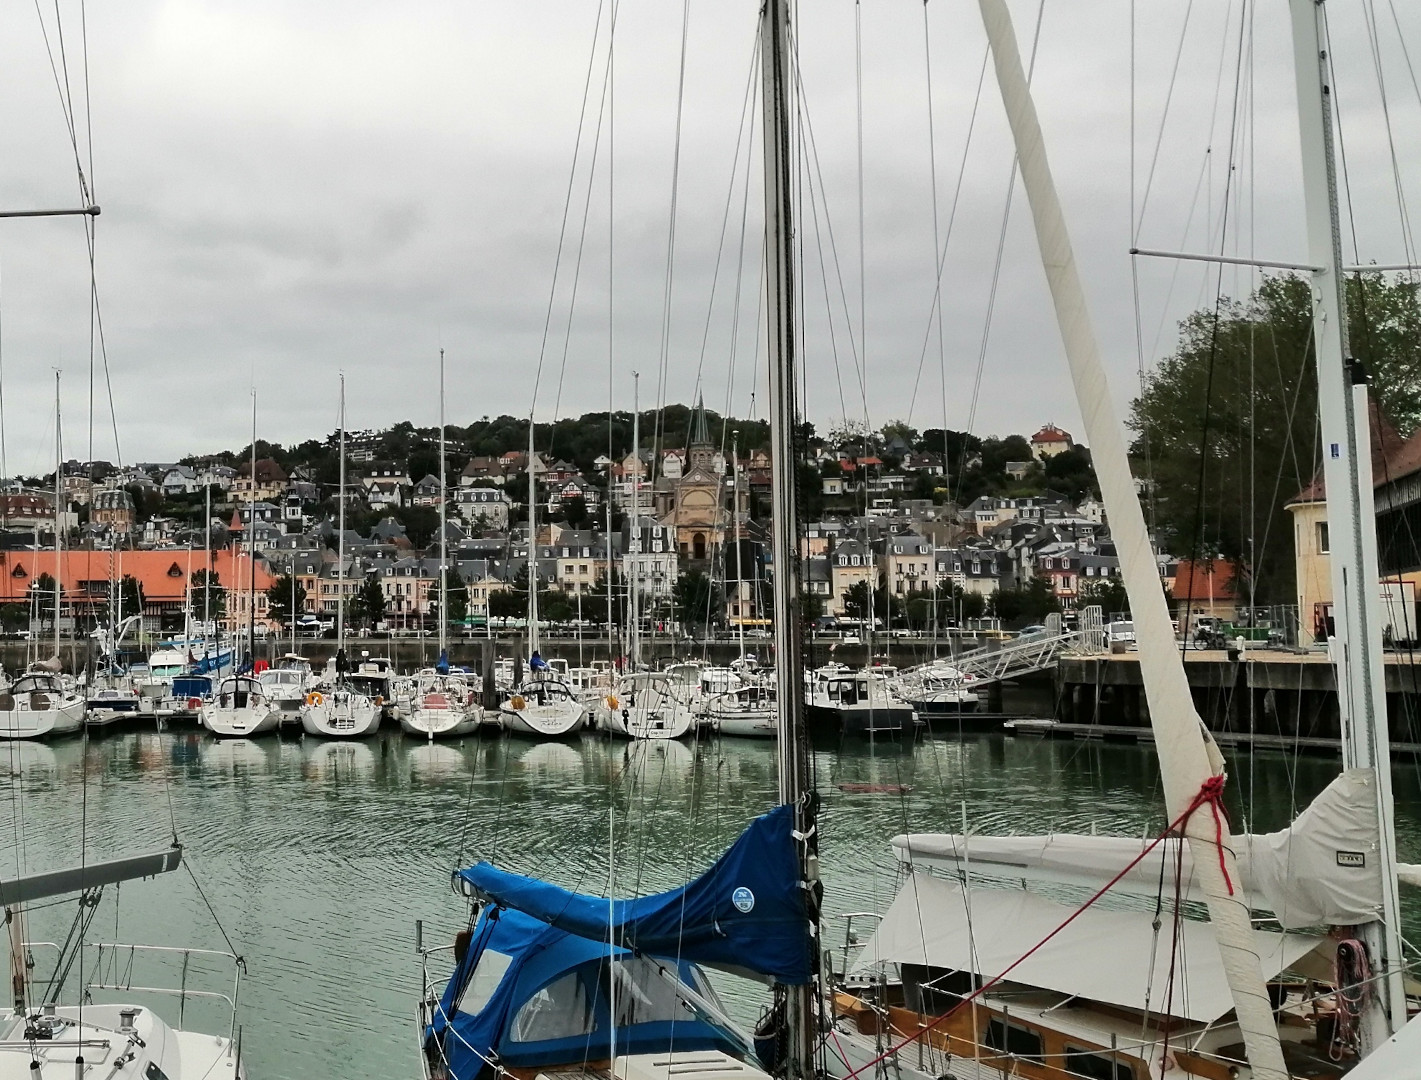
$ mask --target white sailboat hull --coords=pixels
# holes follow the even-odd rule
[[[254,706],[238,707],[223,707],[213,704],[204,705],[199,712],[199,720],[203,727],[218,737],[245,737],[275,731],[281,712],[273,710],[265,702]]]
[[[28,699],[12,699],[14,708],[0,709],[0,739],[36,739],[66,735],[78,732],[84,725],[86,703],[81,697],[58,704],[32,709]]]
[[[608,729],[615,735],[632,739],[651,740],[671,740],[683,738],[693,733],[696,720],[690,709],[685,706],[668,704],[663,706],[647,709],[634,708],[617,710],[608,710],[606,718]]]
[[[400,725],[405,734],[417,738],[430,739],[459,737],[474,732],[478,727],[481,719],[477,709],[467,711],[457,708],[420,708],[412,706],[407,713],[401,712]]]
[[[301,710],[301,724],[306,734],[329,738],[363,738],[377,733],[381,719],[381,710],[366,696],[346,691],[336,691],[321,696],[320,702],[307,705]]]
[[[510,702],[505,702],[499,710],[504,726],[508,732],[542,738],[558,738],[575,734],[584,727],[586,720],[586,709],[582,704],[573,700],[562,700],[543,704],[527,701],[522,709],[515,709]]]
[[[775,738],[778,734],[777,714],[771,710],[737,711],[712,711],[707,714],[706,723],[715,734],[724,736],[758,738]]]

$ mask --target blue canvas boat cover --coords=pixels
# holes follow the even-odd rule
[[[501,907],[524,912],[545,923],[584,938],[614,942],[636,953],[688,961],[784,984],[805,984],[813,974],[815,955],[789,806],[782,806],[754,820],[731,847],[700,877],[680,888],[641,898],[615,900],[575,893],[540,880],[503,871],[485,862],[456,873],[476,894]]]
[[[618,1054],[664,1053],[670,1051],[720,1050],[733,1054],[744,1053],[742,1041],[689,1006],[685,995],[677,991],[678,979],[703,999],[714,1002],[714,992],[693,966],[636,957],[605,942],[579,937],[523,914],[490,906],[481,914],[465,956],[450,979],[426,1036],[426,1052],[433,1062],[442,1062],[452,1080],[473,1080],[481,1074],[492,1075],[492,1063],[508,1068],[538,1068],[606,1060],[612,1054],[612,1007],[616,1008],[615,1049]]]

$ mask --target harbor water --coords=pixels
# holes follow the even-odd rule
[[[491,736],[447,744],[410,742],[388,727],[378,738],[350,744],[297,738],[219,741],[191,730],[126,732],[103,738],[0,746],[0,771],[5,772],[4,874],[165,847],[175,833],[184,848],[184,870],[106,890],[85,939],[234,950],[246,960],[239,1010],[243,1058],[256,1080],[351,1076],[417,1076],[415,921],[423,920],[427,945],[447,944],[466,919],[466,903],[450,889],[450,871],[483,858],[587,892],[645,893],[682,883],[711,862],[751,818],[774,804],[776,787],[774,747],[767,741],[704,740],[696,744],[611,742],[596,736],[549,744]],[[826,891],[825,948],[842,949],[845,911],[884,911],[895,889],[888,839],[904,831],[1028,832],[1067,831],[1146,835],[1160,830],[1164,815],[1156,757],[1150,747],[939,734],[910,745],[860,743],[816,749],[812,764],[821,800],[822,868]],[[1229,808],[1236,828],[1264,831],[1283,827],[1339,770],[1336,759],[1259,752],[1230,760]],[[1400,858],[1421,862],[1421,785],[1416,762],[1397,762],[1395,774]],[[139,961],[107,953],[100,972],[92,950],[65,990],[95,979],[143,985]],[[71,930],[74,903],[32,911],[29,938],[59,942]],[[754,1021],[764,989],[727,978],[717,982],[737,1019]],[[187,1005],[187,1026],[225,1030],[224,1006],[210,998]],[[188,985],[227,989],[209,957],[189,963]],[[1415,941],[1421,912],[1407,893],[1407,936]],[[35,979],[47,980],[54,958],[37,949]],[[142,998],[175,1019],[175,1002]]]

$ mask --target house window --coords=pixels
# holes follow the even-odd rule
[[[988,1023],[984,1040],[985,1045],[999,1052],[1043,1064],[1043,1042],[1040,1033],[1030,1028],[998,1018],[991,1018]]]
[[[1316,522],[1316,532],[1317,554],[1330,554],[1330,540],[1329,525],[1327,521]]]

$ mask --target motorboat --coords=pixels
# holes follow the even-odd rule
[[[219,737],[245,737],[272,731],[277,728],[281,713],[268,697],[266,684],[251,675],[229,675],[220,681],[213,699],[200,707],[199,718],[203,727]]]
[[[57,736],[79,732],[83,726],[86,710],[86,699],[68,687],[60,672],[35,667],[21,675],[0,695],[0,739],[27,739]]]
[[[979,696],[972,688],[973,679],[956,668],[939,663],[931,665],[920,672],[903,676],[897,682],[897,691],[900,697],[917,711],[921,717],[974,712],[979,706]]]
[[[713,697],[707,704],[703,722],[716,735],[738,737],[775,738],[778,733],[777,693],[773,685],[751,684]]]
[[[278,725],[301,723],[301,713],[307,702],[307,696],[314,688],[315,681],[309,661],[297,654],[287,654],[279,659],[259,676],[271,708],[275,712]]]
[[[96,687],[87,695],[85,725],[91,730],[111,728],[119,724],[140,717],[140,697],[131,687],[109,685]]]
[[[806,686],[806,719],[809,729],[839,736],[867,736],[894,735],[914,732],[917,718],[914,709],[894,692],[889,678],[879,671],[867,669],[858,671],[838,670],[828,674],[817,674]]]

